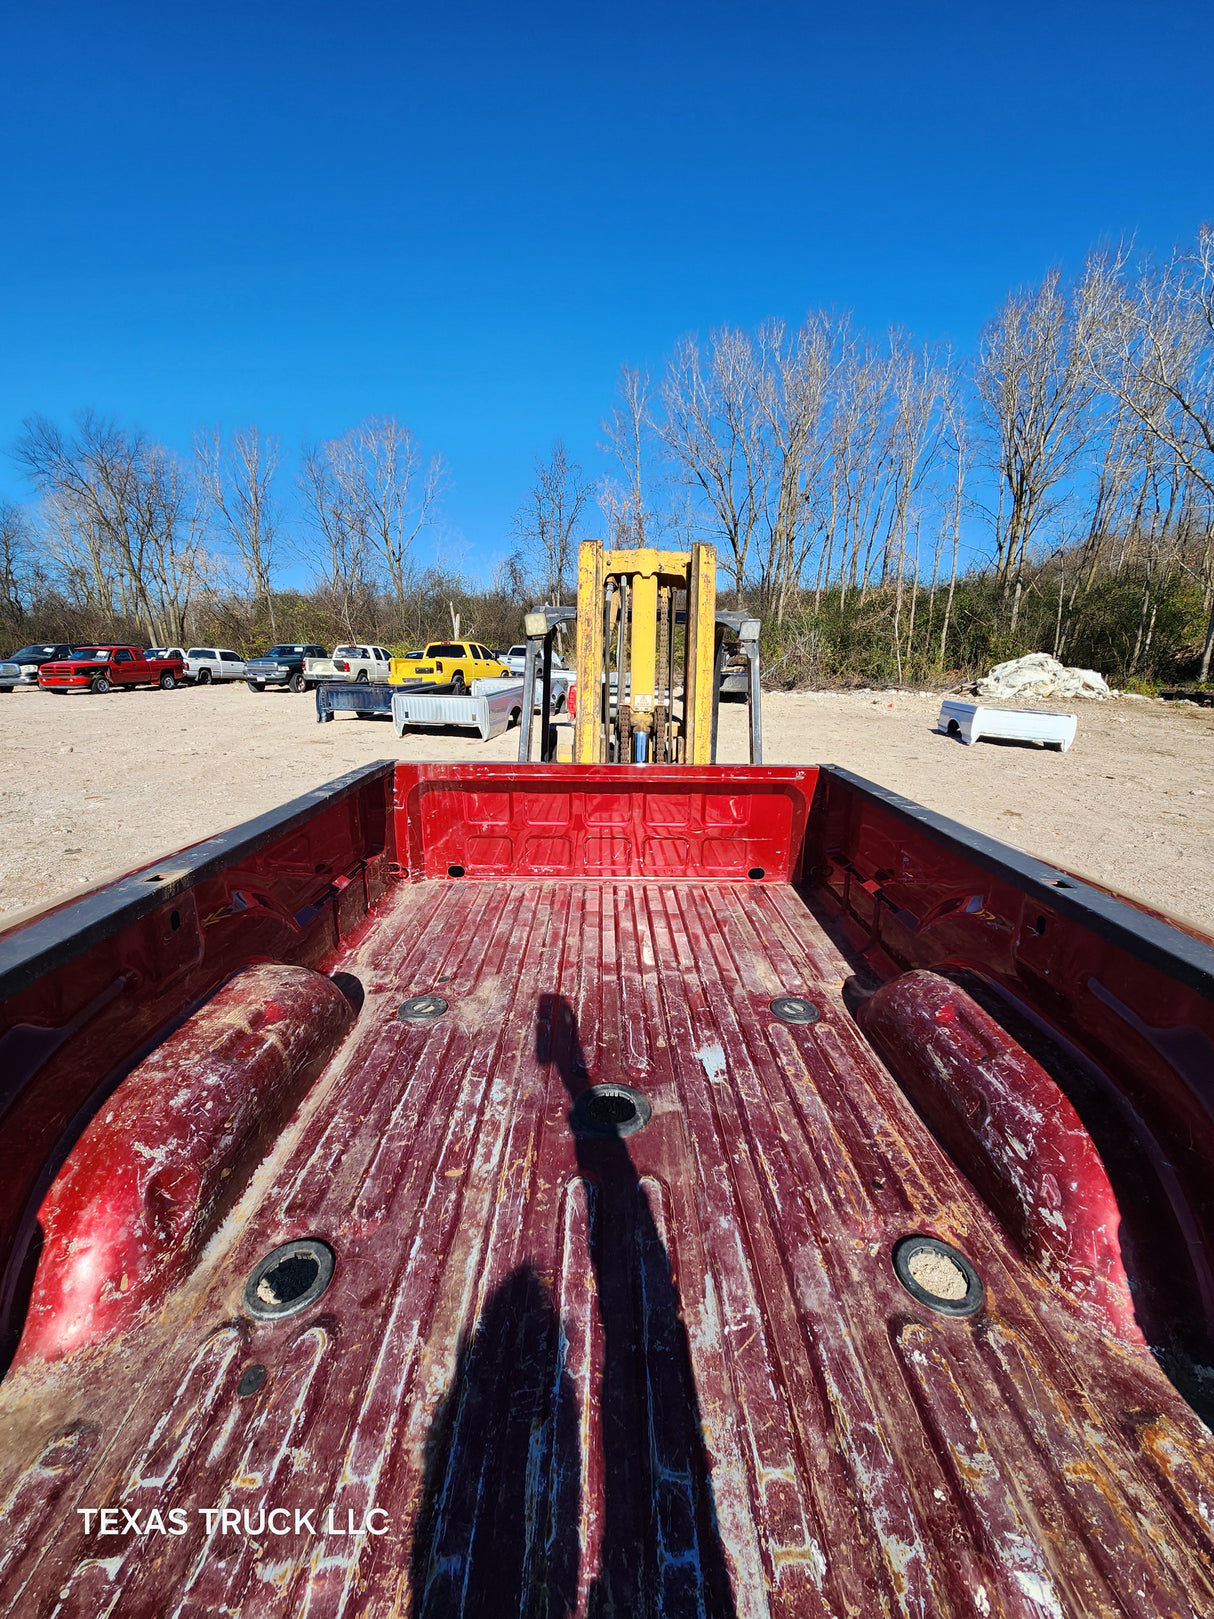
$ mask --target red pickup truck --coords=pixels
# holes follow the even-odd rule
[[[61,694],[73,690],[105,693],[116,687],[157,686],[165,690],[173,689],[182,680],[183,666],[180,657],[147,658],[139,648],[119,645],[78,646],[70,659],[42,665],[37,682],[42,687]]]

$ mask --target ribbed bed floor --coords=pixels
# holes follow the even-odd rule
[[[81,1406],[79,1451],[24,1473],[6,1513],[8,1611],[32,1614],[273,1614],[918,1615],[1211,1614],[1214,1604],[1198,1459],[1170,1418],[1143,1406],[1144,1360],[1100,1335],[1031,1276],[865,1044],[840,999],[848,967],[795,891],[763,885],[448,881],[402,888],[343,965],[367,992],[358,1024],[165,1319],[130,1340],[3,1386],[0,1418],[35,1425],[30,1401],[50,1401],[61,1429]],[[257,1326],[238,1308],[244,1277],[279,1242],[319,1236],[336,1252],[335,1280],[315,1308],[292,1320]],[[910,1231],[936,1234],[968,1255],[987,1286],[987,1310],[969,1321],[932,1316],[902,1291],[889,1262],[893,1242]],[[184,1507],[191,1526],[184,1536],[38,1539],[42,1517],[110,1502],[142,1514]],[[633,1086],[653,1108],[648,1125],[629,1136],[575,1134],[569,1110],[589,1085]],[[781,993],[814,1000],[821,1020],[793,1027],[769,1011]],[[398,1003],[430,991],[450,1004],[434,1022],[402,1023]],[[374,1507],[383,1535],[296,1534],[294,1513],[338,1529],[361,1526]],[[198,1508],[247,1511],[239,1534],[195,1527]],[[288,1509],[292,1533],[243,1532],[273,1507]],[[250,1363],[268,1369],[256,1396],[236,1393]]]

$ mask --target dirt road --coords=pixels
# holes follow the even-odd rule
[[[505,760],[517,756],[516,732],[483,744],[472,736],[415,734],[398,741],[387,722],[360,723],[348,715],[318,727],[310,695],[258,694],[236,687],[58,697],[35,690],[0,697],[0,915],[6,923],[25,907],[40,906],[224,829],[376,758]],[[836,762],[991,835],[1214,930],[1214,711],[1129,700],[1081,704],[1077,740],[1066,756],[1015,745],[984,742],[970,748],[933,732],[939,697],[889,693],[768,693],[763,700],[768,763]],[[745,709],[722,707],[722,759],[745,760]]]

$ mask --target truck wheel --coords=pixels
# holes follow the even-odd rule
[[[364,670],[359,670],[356,676],[355,684],[366,685],[369,683],[368,671]]]
[[[296,672],[290,675],[286,684],[287,690],[293,693],[299,693],[307,689],[302,673]]]
[[[159,684],[160,689],[165,690],[171,690],[175,688],[177,684],[176,679],[171,672],[165,670],[160,677]]]
[[[565,698],[563,693],[558,693],[553,697],[552,708],[552,713],[557,716],[564,711],[565,705]]]
[[[249,690],[258,693],[264,693],[265,689],[265,683],[258,683],[251,680],[246,682]]]
[[[521,709],[512,709],[510,715],[508,725],[508,729],[512,729],[521,723]]]
[[[453,695],[465,695],[467,688],[465,680],[461,672],[457,671],[452,677],[451,684]]]
[[[107,677],[99,675],[92,680],[90,689],[93,693],[100,694],[106,694],[112,689],[110,680]]]
[[[198,674],[196,678],[196,683],[200,686],[210,685],[212,678],[211,672],[204,668]]]
[[[305,680],[303,683],[303,690],[310,692],[315,690],[315,683],[310,681]]]

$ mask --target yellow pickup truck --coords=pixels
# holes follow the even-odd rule
[[[427,645],[423,653],[405,657],[395,657],[390,661],[389,684],[398,685],[419,681],[438,684],[450,684],[457,693],[470,689],[474,679],[508,677],[511,671],[501,660],[481,644],[469,642],[435,642]]]

